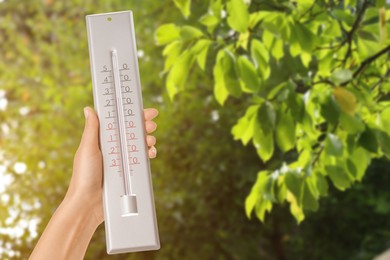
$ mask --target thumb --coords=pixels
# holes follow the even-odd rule
[[[94,147],[98,147],[99,143],[99,121],[95,111],[91,108],[89,107],[85,107],[84,109],[85,121],[86,119],[84,131],[82,137],[81,144],[80,146]]]

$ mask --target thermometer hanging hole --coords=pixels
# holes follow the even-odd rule
[[[110,18],[109,16],[107,19],[108,22],[111,22],[112,20],[111,16]]]

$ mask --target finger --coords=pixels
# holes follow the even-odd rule
[[[146,108],[148,109],[144,109],[145,122],[146,121],[150,121],[154,119],[158,114],[158,110],[154,108]]]
[[[92,146],[98,146],[98,142],[99,138],[98,139],[99,129],[99,122],[97,116],[95,112],[92,108],[88,107],[85,107],[84,109],[85,121],[86,119],[84,131],[82,136],[81,145]]]
[[[151,121],[146,121],[145,124],[146,131],[147,133],[151,133],[155,131],[157,127],[157,124],[155,122]]]
[[[146,139],[148,147],[154,146],[156,143],[156,138],[154,136],[148,135],[147,135]]]
[[[148,153],[149,157],[150,158],[152,159],[156,157],[157,153],[157,149],[153,146],[149,149]]]

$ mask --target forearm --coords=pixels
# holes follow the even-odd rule
[[[29,259],[33,260],[37,259],[42,260],[48,259],[49,260],[56,259],[60,260],[65,259],[83,259],[86,250],[93,234],[100,223],[86,204],[76,198],[65,198],[52,217]]]

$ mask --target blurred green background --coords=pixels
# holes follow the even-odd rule
[[[231,128],[248,105],[246,100],[236,100],[221,108],[209,90],[212,84],[212,75],[191,82],[193,88],[170,101],[165,91],[165,79],[161,76],[164,66],[162,48],[155,44],[154,33],[161,24],[169,22],[187,23],[172,1],[145,0],[141,1],[75,0],[64,1],[44,0],[19,1],[15,0],[2,0],[0,4],[0,243],[0,259],[27,259],[48,221],[65,194],[72,172],[72,160],[80,139],[84,124],[83,107],[93,105],[85,20],[85,15],[130,9],[134,12],[142,87],[145,107],[159,108],[157,139],[158,157],[152,161],[153,182],[161,244],[160,251],[110,256],[106,255],[104,225],[97,230],[88,249],[85,259],[371,259],[390,247],[390,171],[387,160],[374,160],[362,182],[343,192],[330,187],[329,195],[320,201],[320,210],[307,214],[305,221],[298,225],[289,212],[288,204],[278,205],[262,224],[258,219],[249,220],[245,215],[244,202],[263,164],[252,146],[246,147],[232,138]],[[208,6],[208,1],[192,1],[191,12],[197,14],[204,13]]]

